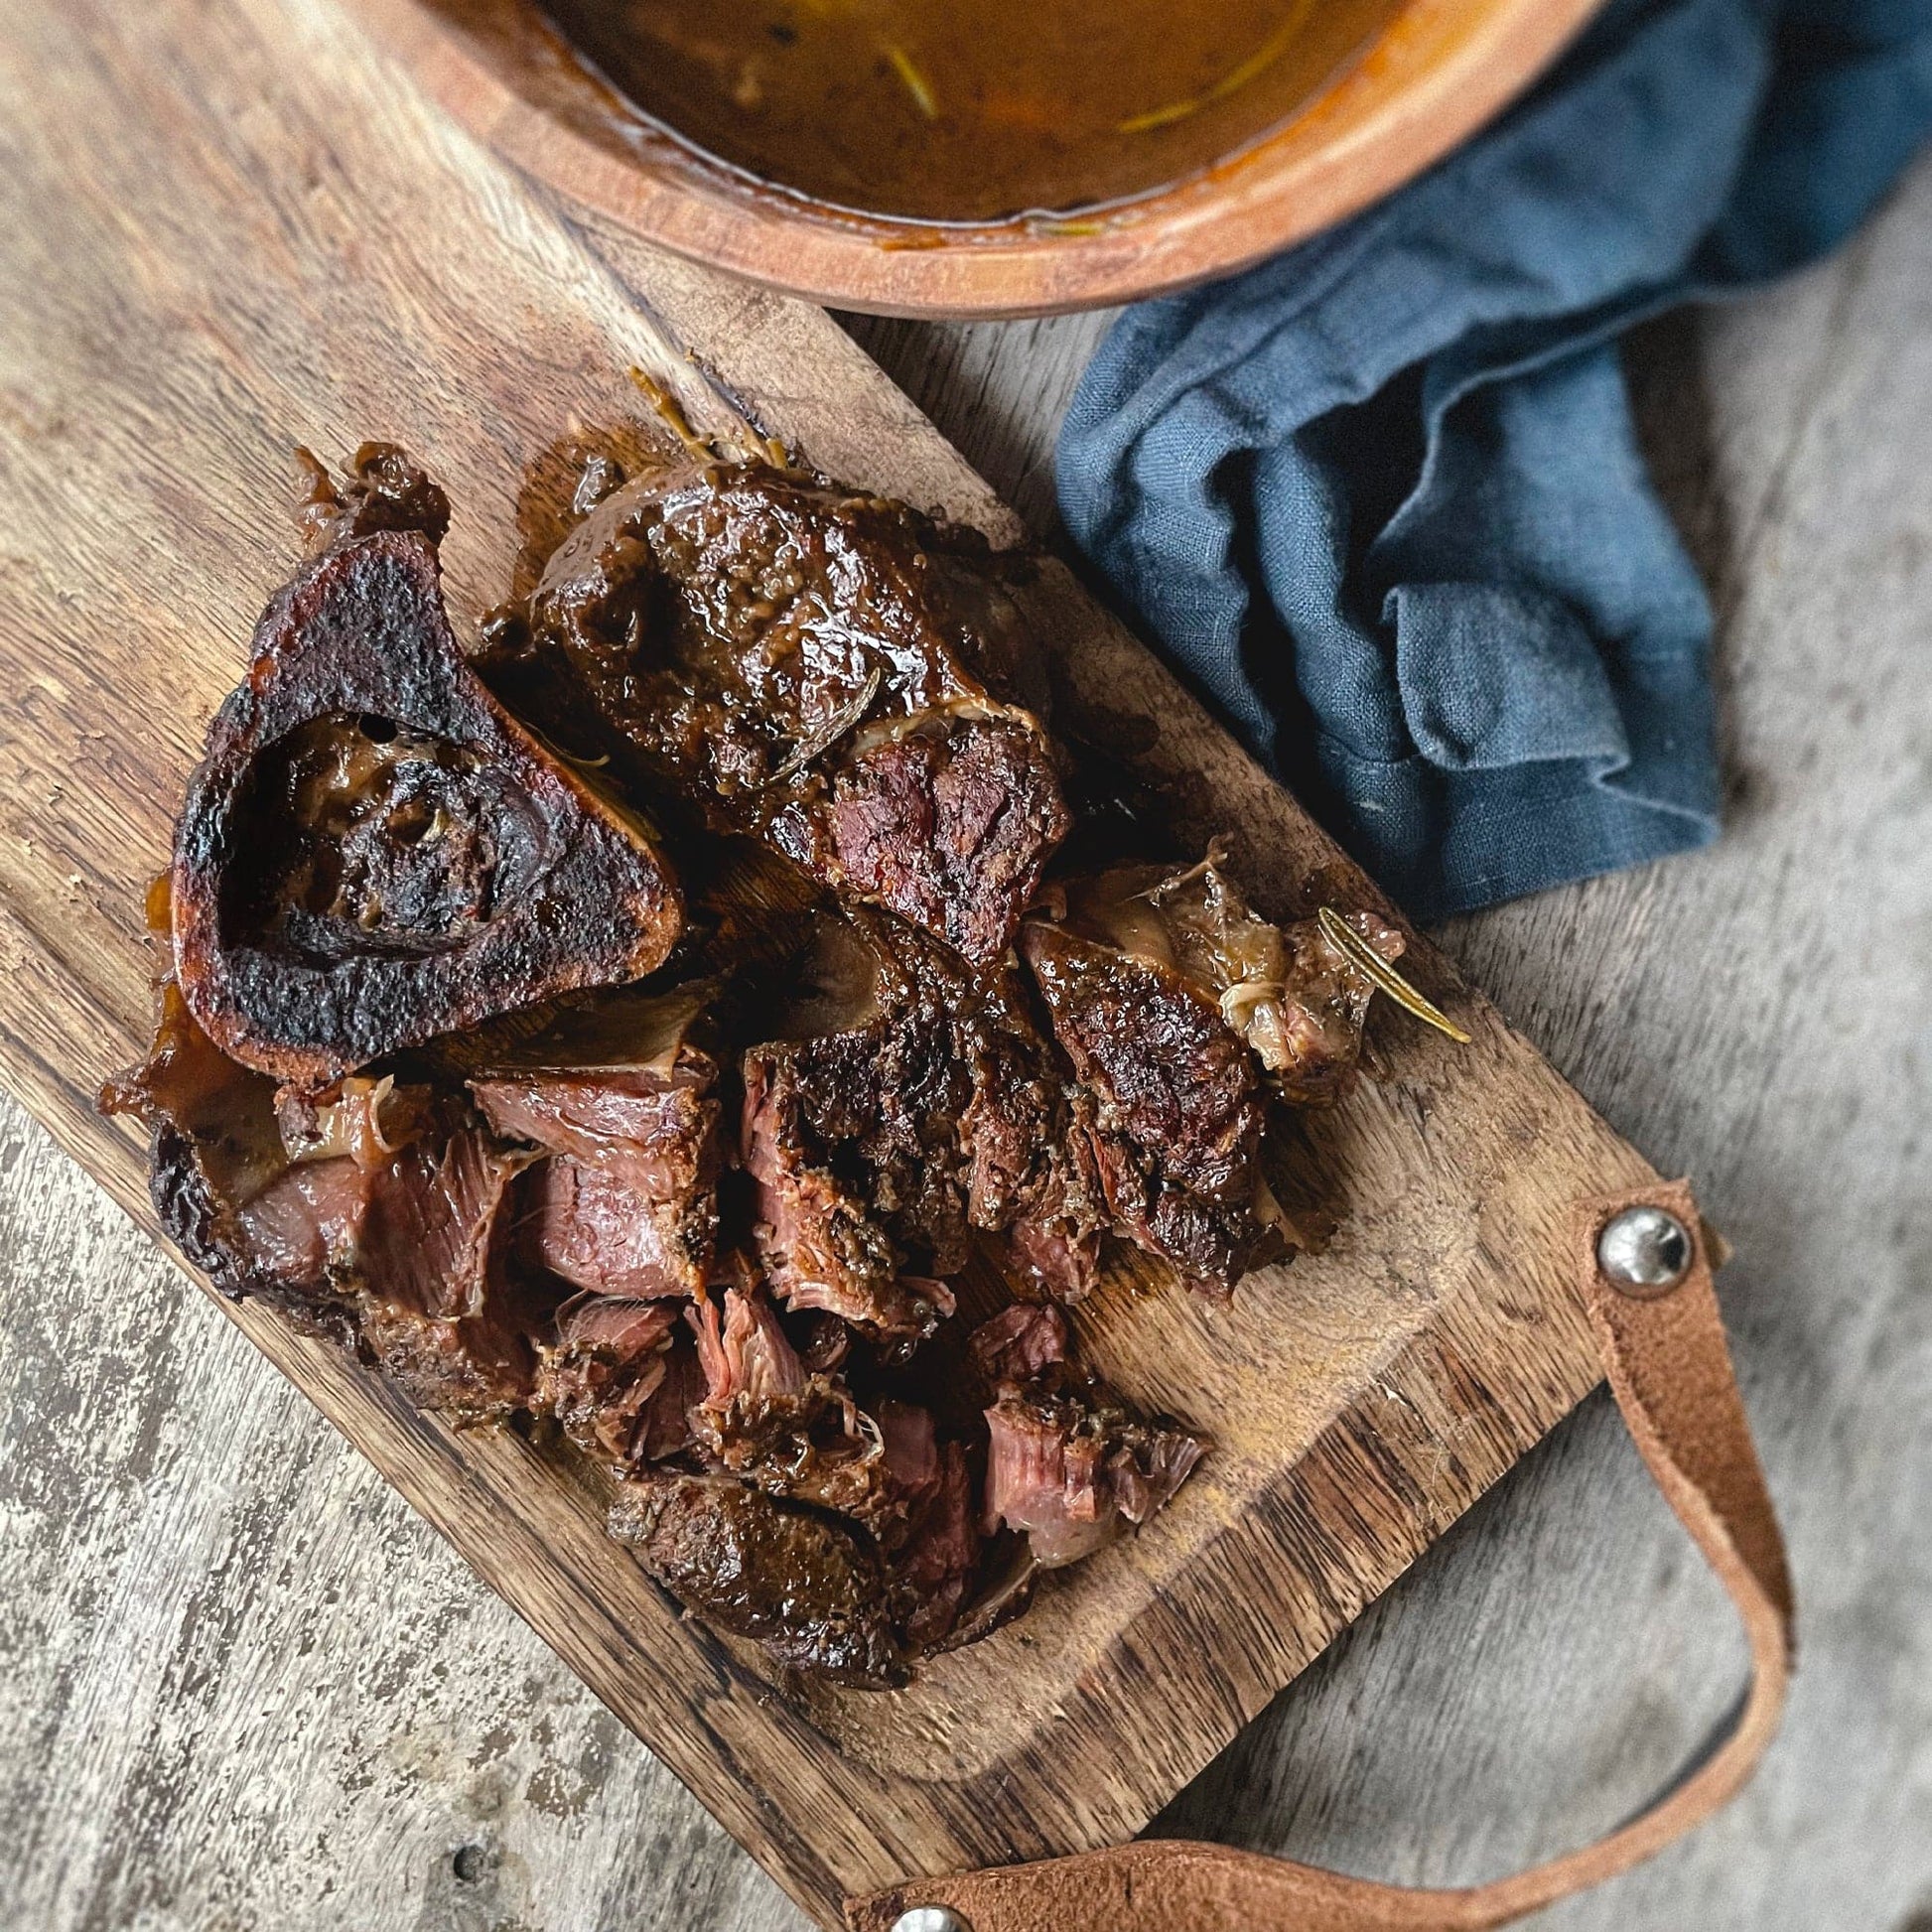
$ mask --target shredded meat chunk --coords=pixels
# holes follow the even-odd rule
[[[904,1651],[893,1626],[885,1577],[865,1537],[831,1516],[786,1501],[729,1477],[661,1473],[626,1481],[609,1516],[610,1533],[632,1549],[645,1570],[680,1600],[726,1631],[759,1641],[778,1661],[842,1682],[875,1689],[902,1683],[907,1675]]]
[[[624,1470],[681,1453],[693,1443],[687,1414],[698,1393],[694,1385],[695,1349],[679,1344],[680,1311],[675,1303],[586,1296],[558,1312],[555,1340],[540,1348],[541,1362],[534,1407],[555,1416],[571,1440],[591,1457]]]
[[[267,1079],[221,1056],[168,982],[156,1045],[144,1066],[108,1085],[102,1104],[143,1116],[153,1133],[153,1192],[164,1224],[186,1252],[229,1296],[260,1295],[354,1343],[421,1403],[468,1423],[498,1419],[529,1403],[536,1366],[529,1333],[544,1308],[507,1269],[508,1196],[528,1156],[495,1143],[460,1101],[370,1084],[296,1106]]]
[[[1033,1558],[1051,1569],[1084,1559],[1118,1535],[1123,1524],[1141,1525],[1170,1499],[1206,1452],[1207,1441],[1165,1418],[1142,1419],[1100,1379],[1063,1363],[1054,1363],[1023,1381],[1003,1383],[985,1419],[991,1432],[984,1520],[988,1531],[1002,1524],[1026,1534]]]
[[[884,904],[978,962],[998,957],[1070,822],[1051,745],[1035,713],[1015,702],[1029,657],[1003,565],[976,536],[797,474],[754,463],[725,469],[685,464],[633,481],[607,496],[554,555],[522,619],[501,633],[491,674],[530,703],[566,688],[582,694],[567,722],[586,701],[618,752],[655,783],[699,804],[715,827],[761,837],[824,886]]]
[[[631,1298],[696,1295],[702,1289],[716,1247],[718,1178],[722,1161],[718,1062],[693,1036],[708,1013],[709,988],[696,986],[648,997],[617,996],[593,1016],[573,1015],[506,1047],[488,1070],[472,1074],[467,1083],[477,1106],[497,1134],[547,1154],[523,1183],[519,1239],[525,1263],[584,1290]]]
[[[961,1269],[976,1233],[988,1234],[1023,1277],[1042,1291],[1075,1300],[1093,1281],[1106,1212],[1089,1153],[1072,1126],[1083,1105],[1033,1019],[1029,997],[1013,966],[971,976],[913,933],[876,924],[830,927],[848,985],[843,1003],[819,998],[816,966],[806,966],[803,1035],[764,1042],[744,1057],[746,1165],[759,1186],[761,1251],[775,1287],[790,1308],[826,1308],[875,1332],[915,1344],[950,1308],[950,1296],[930,1284]],[[853,950],[866,962],[855,989]]]

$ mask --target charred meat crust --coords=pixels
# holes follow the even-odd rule
[[[966,972],[947,950],[895,923],[872,915],[820,928],[845,957],[866,960],[865,998],[847,1000],[855,1012],[816,1020],[804,1037],[770,1040],[746,1051],[745,1163],[758,1187],[759,1250],[777,1291],[791,1308],[824,1307],[876,1333],[914,1337],[933,1322],[931,1279],[958,1273],[981,1234],[1039,1292],[1077,1298],[1092,1281],[1106,1212],[1084,1145],[1072,1129],[1081,1104],[1035,1020],[1025,987],[1011,962],[978,974]]]
[[[664,1473],[626,1482],[608,1519],[612,1537],[631,1548],[647,1573],[686,1605],[729,1632],[759,1641],[777,1659],[839,1682],[872,1689],[903,1684],[908,1674],[904,1654],[890,1622],[883,1572],[863,1537],[825,1514],[795,1505],[727,1477]]]
[[[664,960],[682,922],[677,885],[650,835],[550,756],[502,710],[465,663],[444,614],[435,545],[420,528],[356,533],[355,519],[272,601],[256,631],[249,675],[216,715],[179,821],[172,875],[176,963],[185,998],[211,1040],[232,1058],[297,1086],[316,1087],[392,1050],[575,988],[636,980]]]
[[[1080,1078],[1103,1101],[1107,1123],[1157,1163],[1164,1178],[1213,1201],[1239,1198],[1250,1185],[1264,1121],[1260,1084],[1244,1043],[1212,1006],[1176,975],[1142,960],[1093,945],[1058,927],[1035,922],[1022,933],[1022,950],[1047,1006],[1054,1033]]]
[[[1023,927],[1020,946],[1049,1016],[1052,1031],[1092,1105],[1077,1127],[1112,1228],[1175,1267],[1196,1286],[1221,1295],[1268,1250],[1272,1231],[1260,1214],[1269,1203],[1258,1161],[1266,1114],[1258,1068],[1243,1038],[1225,1023],[1217,1006],[1179,974],[1136,955],[1089,941],[1063,927],[1035,920]]]
[[[835,893],[878,901],[980,963],[1004,951],[1051,854],[1071,826],[1052,744],[1028,701],[1038,665],[1007,580],[1025,566],[996,557],[975,533],[934,523],[905,508],[766,465],[703,466],[689,462],[629,483],[602,501],[552,558],[497,668],[528,688],[531,657],[564,671],[602,721],[608,740],[651,781],[699,804],[713,828],[760,837]]]

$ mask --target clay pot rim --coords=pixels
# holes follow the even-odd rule
[[[1577,34],[1601,0],[1411,0],[1368,53],[1295,119],[1213,171],[1097,216],[933,227],[826,209],[796,197],[744,187],[724,170],[699,164],[668,138],[623,138],[597,82],[557,57],[555,40],[531,0],[347,0],[351,8],[461,123],[524,171],[579,205],[655,243],[747,279],[829,306],[905,317],[994,319],[1111,306],[1226,275],[1352,215],[1426,169],[1521,93]]]

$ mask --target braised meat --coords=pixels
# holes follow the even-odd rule
[[[305,1233],[303,1219],[292,1219],[287,1238],[277,1238],[273,1226],[249,1228],[242,1211],[288,1174],[290,1164],[277,1119],[275,1083],[222,1055],[192,1016],[172,976],[159,985],[157,1029],[147,1060],[105,1083],[98,1100],[103,1113],[134,1115],[150,1129],[150,1192],[160,1223],[188,1260],[232,1300],[254,1292],[277,1297],[284,1287],[295,1293],[321,1274],[327,1251]],[[333,1171],[312,1168],[311,1176]]]
[[[892,1567],[891,1593],[895,1618],[911,1650],[932,1649],[952,1635],[971,1597],[979,1572],[981,1547],[970,1462],[963,1445],[950,1441],[938,1449],[931,1498]]]
[[[1080,1362],[1069,1315],[1118,1237],[1222,1295],[1280,1236],[1260,1158],[1270,1100],[1332,1102],[1354,1077],[1374,987],[1449,1026],[1388,972],[1402,939],[1367,913],[1277,927],[1253,912],[1221,863],[1049,876],[1070,819],[1019,597],[1024,566],[907,509],[762,463],[674,464],[628,484],[608,465],[571,505],[581,521],[472,669],[446,621],[437,560],[450,505],[401,450],[370,444],[340,486],[317,464],[300,517],[309,561],[263,616],[247,678],[214,720],[149,918],[168,953],[153,1050],[100,1100],[149,1124],[153,1196],[167,1231],[225,1295],[263,1297],[384,1371],[413,1402],[468,1424],[521,1418],[535,1449],[594,1463],[617,1488],[609,1529],[688,1610],[793,1667],[861,1688],[900,1684],[921,1655],[979,1638],[1026,1607],[1041,1574],[1091,1555],[1163,1507],[1209,1449],[1198,1431],[1138,1409]],[[692,884],[688,906],[636,797],[662,803]],[[1003,1278],[1012,1303],[967,1332],[957,1302],[985,1310]]]
[[[761,1289],[733,1287],[725,1292],[722,1309],[708,1301],[692,1313],[707,1389],[692,1416],[700,1455],[709,1467],[731,1472],[776,1495],[830,1510],[863,1526],[883,1551],[904,1544],[938,1491],[942,1465],[932,1421],[926,1410],[887,1397],[865,1413],[839,1378],[806,1372]]]
[[[789,1310],[824,1310],[885,1345],[909,1353],[952,1311],[952,1297],[934,1277],[957,1272],[967,1257],[966,1208],[958,1125],[971,1099],[970,1074],[954,1052],[954,1020],[936,990],[857,926],[830,919],[818,925],[798,968],[794,996],[779,1018],[784,1036],[754,1046],[744,1055],[743,1159],[758,1191],[758,1248],[774,1292]]]
[[[981,1324],[968,1339],[967,1350],[970,1364],[991,1389],[1003,1383],[1025,1381],[1069,1358],[1072,1346],[1066,1317],[1054,1304],[1015,1304]]]
[[[1076,1298],[1091,1284],[1105,1212],[1083,1144],[1070,1128],[1080,1101],[1034,1021],[1025,988],[1010,963],[980,974],[964,973],[945,951],[889,922],[823,921],[798,971],[801,993],[783,1023],[787,1036],[758,1045],[744,1056],[746,1165],[759,1185],[760,1249],[774,1288],[790,1309],[825,1308],[876,1335],[913,1346],[951,1307],[934,1282],[962,1268],[975,1232],[993,1236],[1008,1262],[1042,1291]]]
[[[1026,1534],[1032,1556],[1044,1569],[1078,1562],[1118,1536],[1123,1524],[1140,1525],[1171,1498],[1210,1447],[1205,1439],[1165,1418],[1143,1419],[1098,1378],[1066,1362],[1049,1364],[1025,1380],[1004,1382],[986,1416],[990,1437],[984,1519],[988,1532],[1001,1525]]]
[[[1274,1210],[1257,1161],[1265,1119],[1260,1077],[1245,1042],[1224,1021],[1217,1006],[1180,974],[1140,956],[1085,939],[1063,926],[1033,919],[1021,931],[1021,949],[1050,1017],[1051,1028],[1093,1105],[1081,1127],[1113,1227],[1210,1292],[1223,1293],[1265,1251]]]
[[[1217,1003],[1224,1019],[1245,1037],[1287,1101],[1299,1105],[1330,1104],[1345,1091],[1360,1060],[1364,1020],[1375,988],[1370,979],[1333,947],[1313,918],[1279,927],[1255,915],[1213,848],[1203,862],[1179,872],[1144,867],[1124,868],[1061,888],[1066,922],[1074,931],[1162,969],[1177,973]],[[1371,912],[1346,914],[1346,922],[1378,956],[1393,963],[1405,950],[1401,935]]]
[[[384,1368],[420,1404],[470,1423],[499,1418],[528,1403],[536,1365],[530,1336],[546,1306],[507,1266],[510,1192],[529,1156],[496,1143],[459,1098],[363,1080],[299,1101],[217,1052],[170,980],[161,987],[161,1021],[150,1059],[103,1090],[103,1107],[139,1115],[152,1128],[152,1192],[163,1224],[185,1252],[228,1296],[260,1295],[352,1343]]]
[[[694,1347],[680,1335],[682,1309],[667,1300],[635,1301],[587,1294],[558,1311],[555,1338],[539,1346],[541,1363],[532,1407],[555,1416],[572,1442],[594,1459],[620,1470],[681,1454],[693,1442],[688,1416],[702,1388]]]
[[[717,1060],[692,1037],[705,1010],[706,988],[686,989],[660,996],[616,998],[596,1015],[576,1016],[518,1043],[514,1056],[468,1080],[477,1106],[500,1138],[532,1145],[546,1155],[522,1184],[519,1240],[526,1263],[587,1291],[631,1298],[699,1294],[715,1250],[718,1215],[716,1188],[722,1159]]]
[[[662,962],[680,927],[679,893],[653,837],[512,721],[466,665],[443,609],[436,541],[449,516],[442,494],[396,450],[370,445],[357,455],[355,484],[310,516],[324,547],[273,600],[256,630],[249,675],[216,715],[178,823],[173,870],[174,954],[184,999],[210,1039],[231,1058],[302,1088],[317,1087],[395,1049],[575,988],[636,980]]]
[[[626,1481],[609,1516],[610,1534],[632,1549],[645,1570],[683,1603],[722,1629],[759,1641],[779,1661],[839,1682],[880,1689],[906,1681],[906,1659],[892,1622],[884,1573],[864,1534],[821,1512],[793,1504],[730,1477],[659,1473]]]
[[[604,499],[553,556],[521,620],[502,627],[494,670],[506,689],[550,695],[581,743],[585,701],[617,747],[654,785],[698,804],[714,828],[763,838],[820,884],[884,905],[980,963],[1002,953],[1069,822],[1050,741],[1020,688],[1036,663],[1008,584],[1016,565],[995,556],[978,536],[807,476],[753,463],[728,467],[688,462],[630,482]]]

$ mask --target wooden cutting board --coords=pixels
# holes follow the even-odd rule
[[[140,903],[209,713],[239,674],[253,618],[294,554],[284,510],[296,442],[338,459],[368,434],[405,441],[446,483],[458,510],[445,558],[460,628],[504,593],[525,479],[564,435],[637,417],[633,365],[669,381],[703,427],[747,416],[840,478],[944,508],[1011,542],[1018,528],[952,451],[824,315],[712,277],[569,215],[462,137],[328,0],[10,0],[0,41],[0,1075],[133,1214],[149,1220],[138,1138],[91,1111],[98,1078],[139,1051],[150,1016]],[[1051,1582],[1029,1617],[889,1696],[799,1689],[676,1614],[562,1472],[514,1436],[460,1436],[416,1415],[377,1379],[249,1306],[231,1317],[666,1761],[806,1909],[834,1924],[841,1897],[905,1875],[1093,1846],[1129,1836],[1594,1383],[1594,1354],[1558,1246],[1572,1199],[1648,1179],[1650,1170],[1425,945],[1415,977],[1477,1035],[1463,1050],[1384,1010],[1373,1033],[1379,1077],[1302,1135],[1297,1172],[1345,1218],[1329,1252],[1251,1279],[1225,1310],[1122,1276],[1078,1312],[1087,1350],[1128,1389],[1213,1430],[1219,1451],[1146,1534]],[[1371,889],[1144,650],[1050,564],[1036,594],[1068,727],[1119,752],[1160,789],[1181,837],[1229,836],[1236,872],[1270,910],[1299,905],[1311,880],[1345,902]]]

